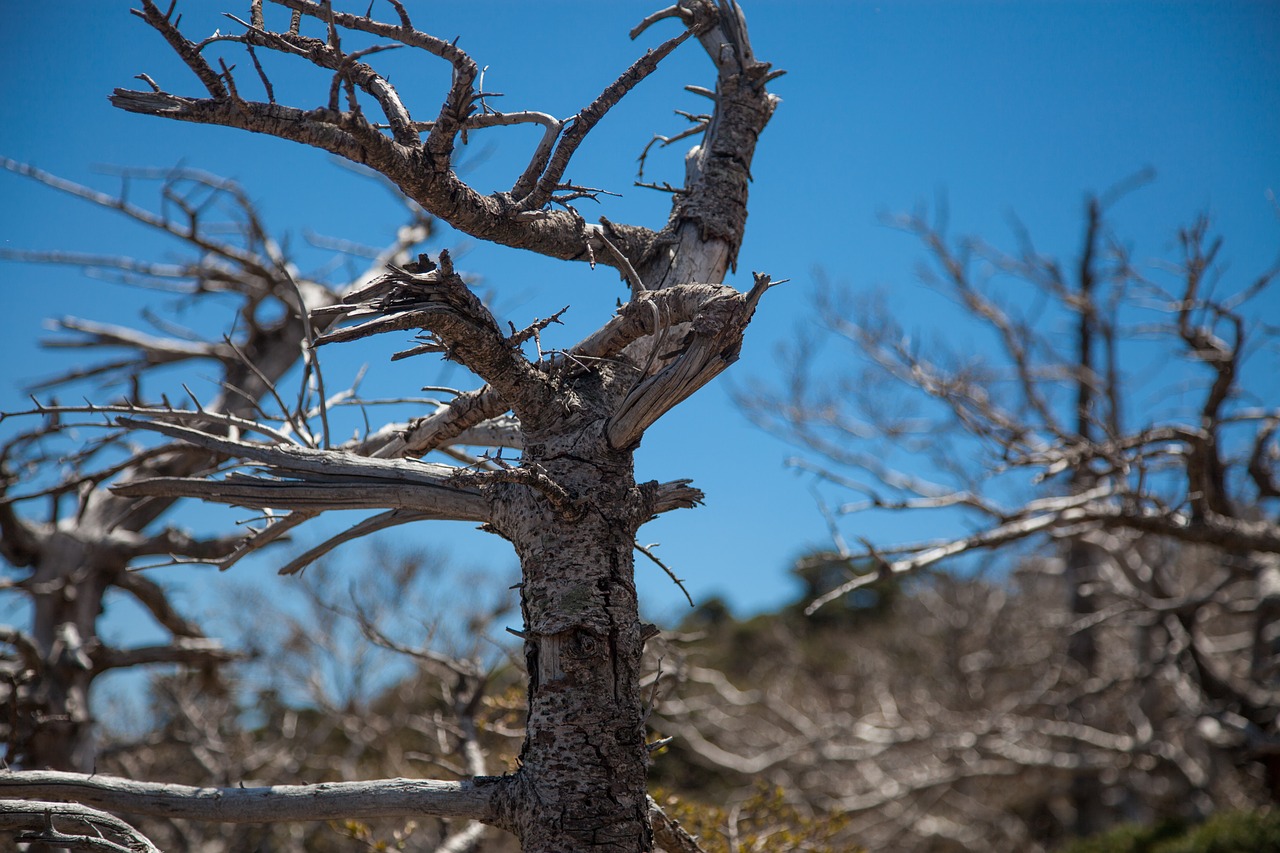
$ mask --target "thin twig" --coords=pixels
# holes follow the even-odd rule
[[[685,596],[691,608],[695,606],[693,599],[684,584],[683,580],[677,577],[672,569],[650,550],[658,544],[656,542],[649,545],[641,545],[637,540],[634,544],[635,549],[647,557],[654,563],[661,568],[680,589]]]

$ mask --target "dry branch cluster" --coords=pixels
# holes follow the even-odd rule
[[[1276,502],[1280,408],[1275,407],[1275,326],[1251,302],[1275,282],[1275,267],[1233,289],[1222,280],[1219,248],[1202,220],[1180,234],[1181,258],[1146,273],[1106,224],[1116,194],[1089,203],[1080,256],[1070,265],[1038,252],[1025,233],[1013,254],[972,239],[955,244],[921,215],[896,220],[930,252],[925,281],[989,332],[987,355],[956,355],[911,339],[881,304],[853,304],[833,289],[824,290],[817,309],[836,346],[848,346],[866,368],[834,376],[818,348],[796,348],[787,387],[743,398],[751,416],[804,449],[795,464],[850,500],[828,509],[835,548],[812,558],[808,570],[833,565],[840,573],[809,603],[810,614],[846,607],[860,589],[895,584],[911,573],[967,558],[966,571],[1019,569],[1019,583],[959,585],[974,601],[959,601],[951,583],[923,589],[913,625],[935,624],[950,640],[923,644],[952,661],[945,671],[914,686],[896,682],[890,669],[866,674],[880,689],[878,705],[857,712],[841,736],[828,732],[829,710],[782,711],[760,754],[791,763],[791,780],[846,808],[869,808],[864,841],[900,834],[947,837],[963,848],[981,837],[1012,851],[1061,834],[1087,834],[1118,821],[1198,816],[1266,801],[1280,792],[1280,634],[1276,593],[1280,572],[1280,522]],[[905,543],[845,535],[879,514],[906,515],[926,529],[961,531]],[[837,785],[800,779],[801,755],[823,756],[824,744],[857,762]]]

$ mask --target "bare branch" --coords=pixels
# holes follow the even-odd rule
[[[272,33],[250,22],[246,35],[220,38],[301,57],[335,73],[333,84],[341,80],[370,92],[379,103],[395,138],[386,138],[355,109],[302,110],[277,104],[246,101],[227,90],[199,54],[199,47],[180,36],[175,25],[148,0],[141,15],[164,36],[207,86],[209,99],[190,99],[159,91],[115,90],[111,102],[128,111],[199,123],[211,123],[269,134],[315,146],[381,172],[425,208],[471,235],[568,259],[589,256],[592,231],[574,211],[540,211],[559,187],[563,170],[576,147],[604,113],[686,36],[680,37],[647,55],[575,119],[568,131],[561,134],[563,124],[534,112],[519,113],[517,118],[473,114],[477,94],[472,86],[478,72],[475,62],[457,46],[407,26],[386,24],[306,0],[282,0],[280,4],[330,25],[329,42],[302,37],[294,30]],[[414,123],[390,84],[372,68],[343,53],[335,40],[337,28],[364,32],[441,57],[454,67],[453,81],[440,114],[432,123]],[[539,121],[549,129],[512,193],[481,196],[458,177],[452,166],[454,137],[468,128]],[[652,238],[643,229],[628,229],[641,242]],[[430,129],[425,141],[418,139],[419,129]]]
[[[196,228],[192,221],[181,224],[132,204],[121,196],[112,196],[59,177],[24,163],[0,157],[0,165],[7,170],[35,180],[52,188],[109,209],[118,211],[136,221],[169,234],[248,270],[268,281],[272,278],[263,259],[223,241],[213,240]],[[217,191],[235,195],[241,192],[236,184],[193,170],[170,170],[165,177],[171,180],[193,180]]]
[[[676,352],[661,355],[669,362],[655,374],[637,384],[610,420],[608,435],[611,446],[622,448],[633,446],[647,428],[665,413],[705,385],[737,359],[744,331],[760,298],[772,285],[768,276],[757,274],[755,287],[745,295],[732,290],[707,299],[693,319],[689,333]]]
[[[650,818],[653,824],[655,842],[667,853],[705,853],[704,849],[697,843],[696,839],[685,831],[678,822],[669,817],[657,802],[650,798]]]
[[[298,556],[292,559],[278,570],[278,574],[285,575],[297,573],[329,552],[340,545],[371,534],[375,532],[408,523],[433,518],[430,514],[398,509],[394,509],[365,519],[343,532],[329,538]]]
[[[204,636],[198,627],[180,615],[170,602],[168,596],[160,585],[137,572],[124,572],[116,579],[117,586],[133,595],[152,615],[161,626],[172,633],[175,637],[196,639]]]
[[[93,654],[95,671],[101,672],[109,669],[158,664],[183,664],[199,667],[232,662],[245,659],[245,654],[223,648],[221,641],[205,638],[182,637],[175,640],[172,644],[120,649],[102,647]]]
[[[360,316],[376,313],[380,318],[328,333],[318,340],[319,344],[354,340],[382,332],[417,328],[431,332],[437,342],[432,348],[467,366],[494,388],[525,422],[536,421],[547,402],[546,380],[519,352],[518,341],[506,337],[489,311],[454,270],[448,252],[440,253],[439,266],[417,272],[392,266],[390,271],[343,301],[350,306],[349,315]]]
[[[527,211],[536,210],[550,201],[554,192],[559,188],[569,161],[587,135],[613,106],[620,102],[625,95],[656,69],[660,61],[691,36],[708,32],[714,24],[714,14],[703,14],[696,17],[690,29],[654,48],[649,50],[608,87],[589,105],[578,113],[569,129],[563,134],[534,190],[521,201],[521,209]]]
[[[102,775],[89,776],[55,771],[0,771],[0,789],[5,795],[82,804],[131,814],[227,823],[270,823],[296,821],[409,817],[426,814],[444,817],[469,818],[497,825],[494,798],[502,786],[497,780],[487,779],[465,782],[402,779],[263,787],[204,788],[137,781]]]
[[[75,851],[89,851],[93,853],[160,853],[159,848],[128,824],[105,812],[79,804],[6,799],[0,801],[0,832],[23,834],[16,836],[19,841],[40,842]],[[55,828],[55,821],[61,826],[69,832]]]

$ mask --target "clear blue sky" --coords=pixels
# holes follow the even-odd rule
[[[954,231],[1003,239],[1014,211],[1048,251],[1071,255],[1078,245],[1083,199],[1146,166],[1156,169],[1157,181],[1121,205],[1116,221],[1140,260],[1170,252],[1175,229],[1203,211],[1212,215],[1235,273],[1245,277],[1265,267],[1280,250],[1280,222],[1267,192],[1280,190],[1280,3],[923,2],[919,3],[747,2],[756,56],[790,72],[772,85],[783,101],[758,148],[746,239],[735,284],[744,288],[753,269],[794,280],[766,298],[730,381],[771,376],[774,345],[803,325],[814,269],[858,287],[887,287],[901,306],[916,306],[911,326],[967,334],[949,313],[913,299],[917,245],[880,224],[878,216],[947,194]],[[92,171],[95,165],[166,166],[181,162],[243,181],[275,228],[377,242],[398,219],[383,193],[330,164],[325,154],[243,132],[149,119],[112,110],[106,96],[144,71],[172,91],[197,95],[201,88],[156,34],[127,12],[129,2],[11,4],[0,34],[0,153],[111,191],[116,180]],[[788,448],[753,429],[733,410],[722,379],[650,430],[637,459],[641,479],[691,477],[708,494],[706,507],[669,515],[641,532],[679,571],[698,600],[720,593],[743,613],[770,607],[795,594],[787,573],[791,557],[826,536],[804,480],[783,467]],[[626,31],[660,3],[412,3],[418,27],[459,41],[489,71],[485,87],[506,93],[498,107],[572,115],[639,54],[675,29],[671,21],[631,44]],[[635,156],[651,134],[682,128],[670,110],[703,108],[681,85],[712,82],[706,58],[688,44],[603,123],[568,170],[572,180],[624,193],[584,213],[657,227],[666,219],[667,197],[631,186]],[[24,408],[22,381],[68,363],[35,348],[43,317],[65,313],[118,322],[134,321],[138,306],[157,297],[83,279],[73,270],[4,263],[0,279],[9,332],[0,341],[0,409]],[[570,304],[569,326],[551,345],[566,345],[607,318],[620,291],[615,275],[459,240],[471,248],[462,262],[498,294],[498,304],[517,325]],[[174,248],[141,229],[12,175],[0,173],[0,246],[162,256]],[[530,136],[498,129],[473,136],[473,147],[489,154],[469,175],[480,191],[509,187]],[[515,566],[506,544],[458,526],[423,526],[397,535],[445,547],[462,563]],[[447,71],[426,57],[400,67],[392,82],[426,116],[440,102]],[[399,340],[358,354],[373,361],[373,393],[405,392],[432,378],[424,362],[390,369],[381,359]],[[639,561],[642,598],[651,614],[678,614],[681,597],[656,568]],[[279,98],[310,106],[326,98],[326,75],[277,80]],[[230,26],[211,1],[183,3],[189,36]],[[197,602],[217,576],[187,569],[162,573]],[[653,178],[679,181],[681,151],[651,163]],[[328,352],[331,388],[359,367]],[[853,535],[928,535],[883,524]],[[1256,307],[1280,321],[1280,302],[1274,294]],[[268,564],[244,565],[236,572],[271,575]]]

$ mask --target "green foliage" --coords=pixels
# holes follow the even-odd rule
[[[1063,849],[1062,853],[1280,853],[1280,812],[1268,810],[1251,812],[1231,812],[1218,814],[1201,824],[1190,826],[1178,821],[1168,821],[1149,827],[1126,825],[1094,837],[1075,842]]]
[[[700,804],[660,792],[653,794],[670,816],[678,821],[684,829],[694,835],[707,853],[859,853],[863,848],[852,848],[840,838],[849,821],[844,815],[803,811],[787,800],[781,787],[758,783],[753,794],[738,804],[729,808]]]
[[[419,826],[415,821],[409,821],[402,826],[381,834],[373,827],[361,821],[351,819],[340,822],[330,822],[328,826],[340,835],[359,843],[360,847],[374,853],[395,853],[406,850],[410,839]]]
[[[819,677],[843,670],[848,663],[842,649],[853,643],[866,631],[890,623],[897,607],[911,587],[929,576],[925,572],[908,584],[896,578],[876,580],[811,615],[804,612],[810,602],[851,578],[871,573],[875,568],[867,562],[855,562],[827,552],[813,551],[800,557],[791,571],[801,586],[799,597],[778,610],[741,620],[735,618],[723,600],[715,597],[699,606],[680,624],[680,632],[697,634],[702,638],[692,644],[704,663],[736,679],[763,684],[758,669],[762,661],[772,666],[785,662],[785,668]]]
[[[866,578],[879,572],[877,566],[869,560],[855,560],[830,551],[812,551],[801,556],[791,571],[802,587],[802,593],[798,600],[786,609],[801,618],[799,624],[820,628],[834,623],[866,620],[889,615],[901,593],[902,581],[897,577],[880,578],[847,593],[838,601],[832,603],[812,614],[805,616],[804,611],[809,603],[855,578]]]
[[[1155,845],[1179,837],[1186,829],[1181,821],[1165,821],[1153,826],[1144,826],[1136,824],[1126,824],[1092,837],[1074,842],[1063,849],[1062,853],[1153,853]]]

